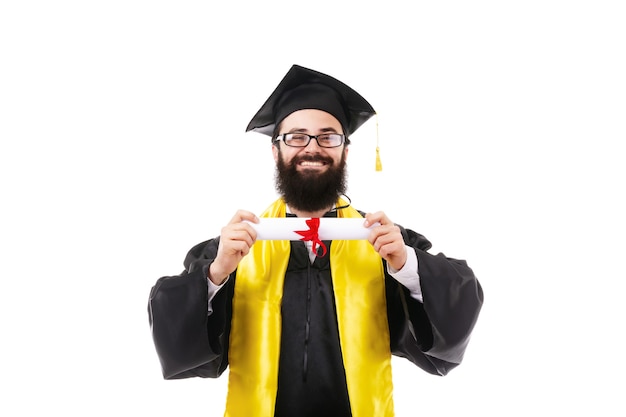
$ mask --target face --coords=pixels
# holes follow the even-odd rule
[[[294,208],[307,211],[317,211],[330,208],[336,201],[339,196],[345,193],[346,187],[346,159],[348,148],[344,145],[333,148],[321,148],[315,140],[311,140],[307,146],[302,148],[288,146],[283,142],[273,145],[273,154],[277,165],[276,176],[276,188],[288,205]],[[280,125],[280,134],[289,133],[305,133],[311,135],[318,135],[324,133],[343,133],[341,125],[336,118],[329,114],[319,110],[307,109],[294,112],[285,118]]]
[[[320,148],[316,140],[311,140],[305,148],[290,147],[280,142],[280,150],[274,145],[273,150],[274,158],[276,162],[282,157],[283,163],[288,164],[295,160],[297,170],[301,172],[307,172],[313,175],[324,172],[334,165],[338,165],[343,157],[347,156],[348,149],[344,145],[333,148]],[[324,133],[344,133],[341,125],[335,117],[324,111],[313,109],[306,109],[293,112],[280,123],[280,134],[291,133],[305,133],[311,135],[318,135]]]

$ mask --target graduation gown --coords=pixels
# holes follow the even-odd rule
[[[319,257],[311,264],[304,242],[291,242],[291,254],[284,283],[282,309],[282,332],[275,416],[317,416],[322,415],[351,416],[337,325],[329,257]],[[423,303],[412,298],[408,290],[385,272],[387,311],[392,354],[406,358],[426,372],[444,376],[461,362],[483,302],[482,287],[465,261],[448,258],[442,254],[433,255],[427,252],[432,246],[422,235],[401,227],[404,240],[417,254]],[[228,367],[228,346],[235,276],[235,271],[212,301],[212,314],[208,315],[207,271],[217,252],[219,237],[198,244],[189,251],[184,262],[185,269],[180,275],[160,277],[150,292],[148,310],[153,339],[165,379],[196,377],[219,377]],[[333,242],[327,241],[326,245],[329,249]]]

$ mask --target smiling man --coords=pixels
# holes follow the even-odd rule
[[[367,240],[324,241],[319,247],[310,241],[258,241],[254,225],[260,219],[250,211],[238,210],[217,237],[198,244],[187,253],[182,274],[161,277],[151,290],[148,308],[150,323],[164,378],[219,377],[228,367],[229,377],[226,416],[354,416],[394,416],[391,355],[403,356],[430,374],[444,375],[460,364],[482,306],[483,290],[466,262],[427,252],[432,244],[422,235],[393,223],[383,211],[367,213],[355,209],[344,199],[349,136],[376,112],[359,93],[331,76],[294,65],[246,128],[272,137],[272,150],[276,165],[276,187],[281,196],[260,217],[362,218],[364,226],[373,226]]]

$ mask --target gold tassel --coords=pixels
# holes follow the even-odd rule
[[[378,116],[376,113],[376,140],[377,144],[376,149],[376,157],[375,170],[378,172],[382,171],[382,163],[380,157],[379,137],[378,130]]]

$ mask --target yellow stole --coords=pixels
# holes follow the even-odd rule
[[[290,254],[290,241],[256,241],[238,266],[234,293],[229,352],[229,381],[225,417],[274,417],[277,389],[281,334],[281,303],[284,278]],[[330,247],[330,260],[340,340],[352,413],[353,417],[380,416],[393,416],[391,358],[385,294],[384,275],[382,260],[367,240],[336,240]],[[279,198],[260,217],[286,217],[286,208],[284,202]],[[338,211],[338,217],[363,217],[352,206]],[[336,206],[346,205],[340,198]]]

